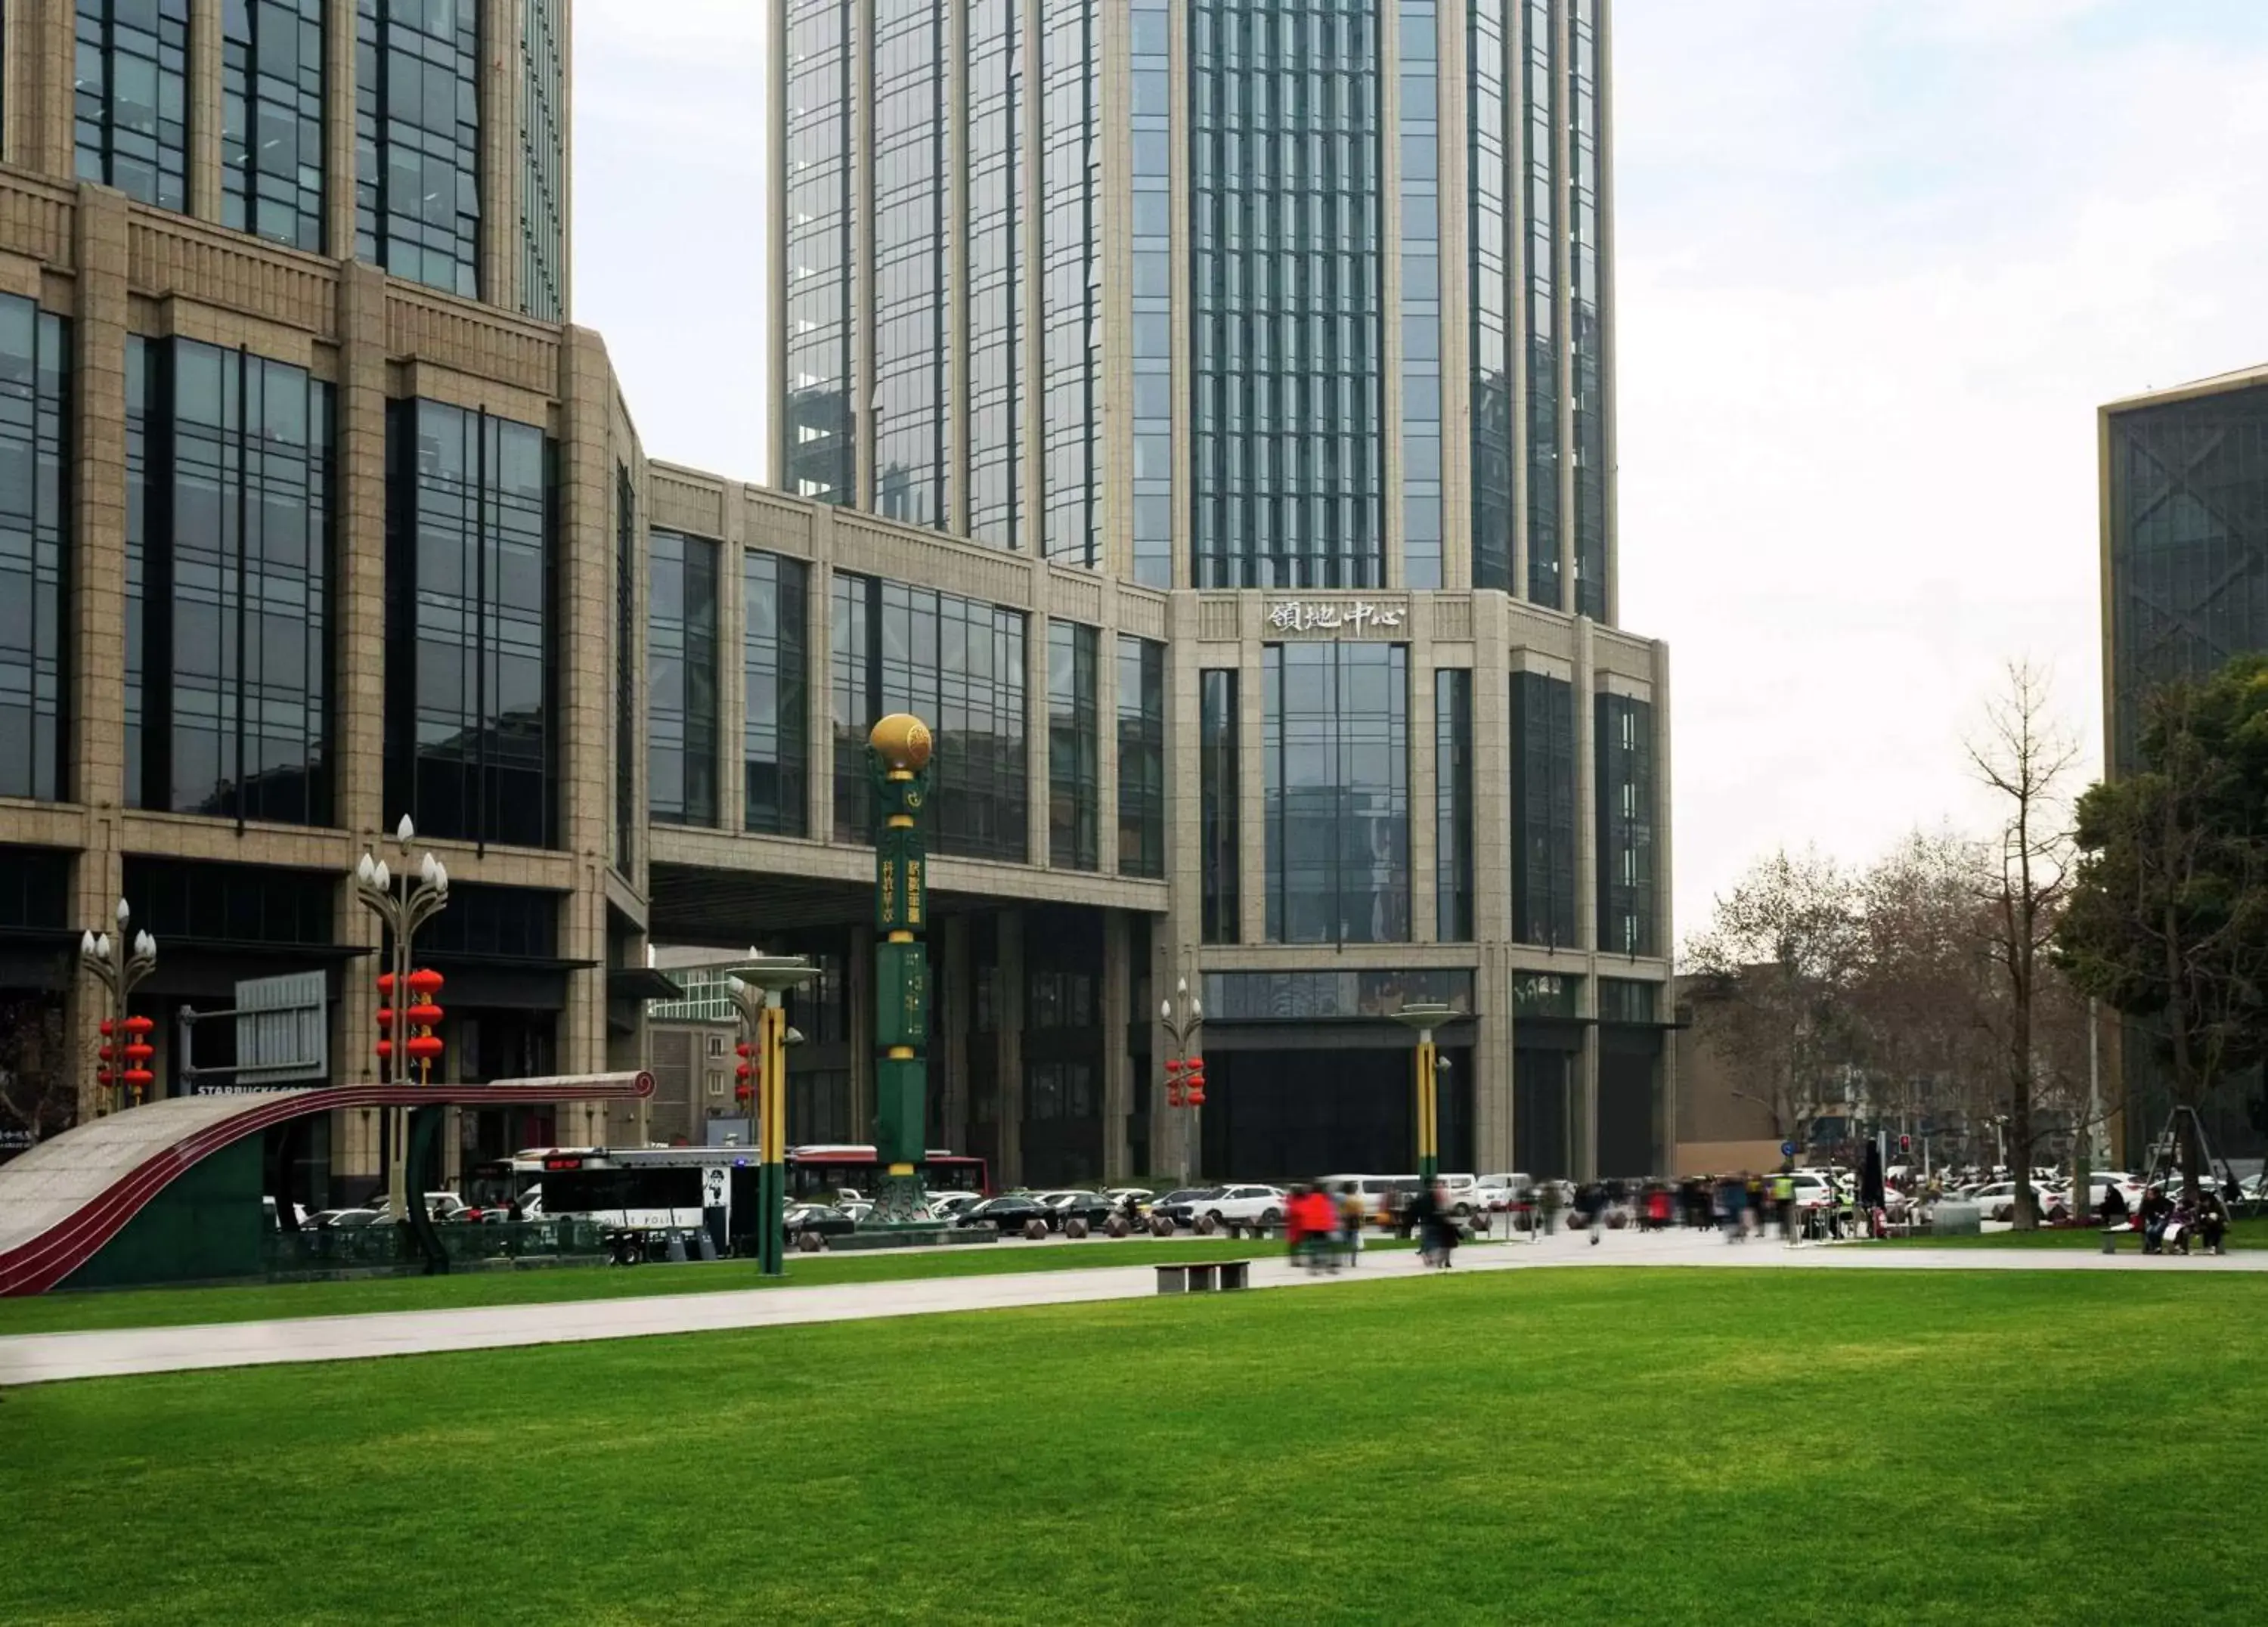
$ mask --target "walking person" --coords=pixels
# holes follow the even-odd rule
[[[1772,1185],[1772,1202],[1786,1247],[1793,1248],[1796,1245],[1795,1226],[1795,1190],[1793,1173],[1784,1167],[1774,1178]]]
[[[1340,1197],[1339,1212],[1347,1263],[1351,1267],[1358,1265],[1363,1245],[1363,1229],[1366,1217],[1366,1204],[1359,1188],[1351,1187]]]

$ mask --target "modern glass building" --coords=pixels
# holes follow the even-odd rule
[[[144,990],[164,1092],[230,1088],[227,1025],[201,1028],[191,1074],[172,1016],[229,1008],[247,979],[320,970],[335,1080],[368,1077],[377,932],[345,878],[407,812],[455,881],[419,953],[446,977],[444,1070],[470,1080],[647,1063],[657,946],[706,965],[748,948],[812,954],[823,975],[796,998],[791,1135],[858,1140],[873,1115],[872,858],[864,735],[887,710],[921,712],[939,740],[931,833],[932,1143],[983,1153],[998,1181],[1409,1169],[1416,1159],[1406,999],[1447,1002],[1440,1144],[1451,1167],[1631,1174],[1668,1165],[1669,684],[1663,647],[1616,623],[1609,16],[1594,0],[771,0],[773,444],[727,475],[652,458],[597,334],[567,325],[571,8],[562,3],[11,0],[0,35],[0,1019],[59,1031],[63,1103],[91,1109],[94,1012],[70,947],[124,895],[167,948]],[[458,1153],[642,1136],[664,1126],[571,1111],[460,1115]],[[355,1198],[377,1179],[374,1124],[341,1121],[294,1160],[308,1198]],[[1159,1004],[1187,985],[1204,1003],[1208,1105],[1169,1106]],[[681,1057],[683,1134],[738,1114],[706,1052]]]
[[[2259,367],[2112,403],[2099,411],[2105,762],[2110,777],[2134,771],[2146,700],[2154,688],[2171,680],[2206,676],[2239,654],[2268,651],[2268,367]],[[2128,1025],[2116,1050],[2123,1075],[2127,1157],[2138,1160],[2165,1124],[2171,1100],[2147,1035]],[[2223,1156],[2259,1157],[2264,1140],[2245,1102],[2258,1088],[2255,1075],[2227,1086],[2205,1109],[2209,1136]]]
[[[1609,10],[1601,0],[784,0],[775,7],[780,213],[772,238],[777,484],[808,508],[787,548],[831,581],[830,727],[833,801],[807,828],[863,842],[863,769],[850,752],[880,706],[941,707],[940,755],[971,792],[939,794],[940,851],[1051,871],[1053,909],[982,909],[939,937],[947,1075],[937,1132],[1031,1180],[1196,1168],[1260,1176],[1411,1163],[1409,1038],[1387,1016],[1404,998],[1451,1002],[1442,1145],[1451,1163],[1543,1174],[1636,1173],[1668,1167],[1668,705],[1666,651],[1616,625]],[[1210,1099],[1201,1115],[1166,1104],[1156,1004],[1185,979],[1206,998]],[[715,888],[713,863],[673,832],[656,834],[657,903]],[[1057,998],[1031,954],[1038,933],[1084,968],[1076,998]],[[873,568],[876,516],[934,536]],[[947,646],[968,652],[960,696],[922,676]],[[840,938],[858,993],[863,928]],[[969,600],[1011,617],[979,638]],[[1012,635],[1022,665],[1011,690],[999,672]],[[1096,1074],[1042,1075],[1042,1053]]]

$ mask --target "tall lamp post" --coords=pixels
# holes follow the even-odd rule
[[[118,1108],[117,1093],[122,1086],[131,1091],[135,1106],[155,1079],[148,1064],[155,1052],[146,1038],[155,1023],[149,1018],[131,1015],[129,1009],[132,990],[154,969],[157,961],[157,940],[145,931],[129,935],[131,909],[122,898],[116,906],[116,934],[83,931],[80,949],[82,965],[102,984],[107,996],[108,1014],[100,1020],[98,1113],[107,1114]]]
[[[403,864],[399,873],[366,850],[353,872],[357,900],[376,915],[391,938],[390,968],[379,977],[381,1037],[377,1045],[381,1083],[397,1085],[410,1082],[413,1060],[425,1071],[444,1047],[431,1031],[442,1014],[431,999],[441,985],[438,973],[413,970],[413,941],[417,929],[447,906],[449,880],[446,868],[429,850],[413,872],[408,858],[416,834],[412,819],[405,813],[394,832]],[[385,1110],[390,1218],[398,1222],[407,1217],[406,1174],[409,1112],[398,1108]]]
[[[1434,1031],[1456,1015],[1449,1005],[1440,1002],[1405,1003],[1393,1014],[1395,1020],[1418,1034],[1415,1061],[1416,1137],[1419,1178],[1430,1187],[1439,1172],[1437,1075],[1439,1056],[1433,1039]]]
[[[924,1195],[918,1167],[924,1152],[926,1126],[927,984],[925,846],[917,820],[929,796],[933,739],[926,725],[909,713],[895,713],[878,720],[870,733],[866,755],[880,827],[875,833],[877,931],[874,1023],[877,1159],[882,1167],[873,1220],[887,1225],[909,1225],[922,1218]]]
[[[1160,1020],[1174,1042],[1174,1054],[1165,1060],[1167,1108],[1201,1108],[1205,1103],[1205,1080],[1200,1036],[1204,1020],[1202,999],[1191,993],[1187,976],[1177,978],[1175,996],[1160,1003]],[[1193,1179],[1196,1123],[1192,1118],[1191,1134],[1184,1144],[1181,1174],[1185,1185]]]
[[[760,1273],[770,1277],[784,1275],[784,1213],[785,1205],[786,1051],[792,1038],[782,998],[786,991],[812,979],[819,969],[801,957],[761,957],[728,968],[729,983],[740,1022],[741,1068],[753,1086],[759,1155],[757,1252]]]

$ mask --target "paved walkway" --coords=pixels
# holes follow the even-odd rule
[[[0,1338],[0,1386],[129,1374],[518,1346],[931,1314],[1138,1299],[1155,1292],[1150,1265],[1101,1265],[1092,1270],[1061,1270],[134,1329],[31,1335]],[[2080,1248],[1922,1248],[1811,1245],[1793,1249],[1761,1240],[1730,1246],[1711,1234],[1682,1232],[1659,1235],[1607,1233],[1595,1247],[1566,1233],[1535,1244],[1480,1244],[1458,1251],[1456,1273],[1557,1267],[1658,1266],[1709,1268],[2130,1271],[2178,1275],[2268,1272],[2268,1250],[2170,1261]],[[1266,1289],[1415,1277],[1423,1270],[1412,1252],[1369,1253],[1357,1271],[1314,1277],[1281,1257],[1276,1244],[1255,1244],[1254,1289]]]

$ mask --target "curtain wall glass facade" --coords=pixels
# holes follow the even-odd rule
[[[1175,277],[1172,251],[1171,175],[1173,150],[1170,9],[1166,0],[1130,0],[1131,138],[1130,150],[1133,215],[1131,357],[1134,395],[1131,559],[1133,579],[1148,586],[1171,587],[1173,572],[1174,413],[1172,312]]]
[[[946,33],[944,0],[873,0],[873,313],[876,512],[910,524],[939,526],[946,519],[946,202],[950,182],[946,160]]]
[[[1519,0],[1468,0],[1469,164],[1471,446],[1472,585],[1518,592],[1512,578],[1513,554],[1513,452],[1516,444],[1510,330],[1513,291],[1510,279],[1513,188],[1509,160],[1514,134],[1513,92],[1518,82],[1507,11],[1515,17]]]
[[[312,253],[325,252],[324,0],[225,0],[222,7],[222,224]]]
[[[1025,313],[1024,188],[1027,173],[1021,145],[1030,115],[1025,99],[1024,39],[1021,0],[970,0],[966,27],[968,96],[968,265],[969,534],[974,540],[1009,549],[1023,546],[1022,439],[1027,416],[1022,371],[1028,347]]]
[[[1600,0],[1565,0],[1569,9],[1570,70],[1569,85],[1568,262],[1572,375],[1575,613],[1604,620],[1608,603],[1605,431],[1607,381],[1602,302],[1604,220],[1601,204],[1601,157],[1604,144],[1598,86],[1597,15]]]
[[[1263,738],[1268,940],[1275,942],[1394,942],[1410,937],[1407,645],[1305,643],[1263,646]]]
[[[1043,85],[1042,142],[1044,550],[1048,557],[1092,568],[1099,563],[1101,515],[1101,50],[1098,0],[1040,0]]]
[[[113,186],[140,201],[173,210],[186,210],[188,144],[187,67],[189,0],[77,0],[75,13],[74,130],[76,172],[80,178]]]
[[[1190,153],[1194,244],[1193,526],[1196,578],[1202,587],[1368,587],[1383,582],[1381,346],[1379,328],[1378,42],[1375,10],[1355,0],[1290,0],[1263,11],[1231,0],[1191,0]]]
[[[0,795],[53,800],[65,794],[69,546],[70,330],[67,319],[39,310],[30,298],[0,295]]]
[[[647,621],[647,763],[649,817],[661,822],[712,826],[718,821],[718,543],[656,528],[649,538]]]
[[[568,107],[566,75],[568,22],[565,0],[520,0],[521,25],[519,45],[520,87],[519,127],[520,169],[521,312],[543,320],[558,321],[565,319],[567,176],[565,153]]]
[[[1513,937],[1517,941],[1556,948],[1579,946],[1576,836],[1577,761],[1572,687],[1567,681],[1524,671],[1511,677]]]
[[[128,794],[131,805],[183,813],[297,824],[331,822],[329,578],[332,545],[332,388],[296,366],[190,341],[132,341],[129,352],[129,512],[128,532]]]
[[[1461,668],[1435,672],[1435,747],[1434,756],[1437,922],[1436,937],[1441,942],[1468,942],[1474,937],[1473,806],[1471,671]]]
[[[1655,759],[1653,712],[1650,703],[1612,694],[1597,696],[1595,725],[1598,949],[1602,953],[1637,956],[1658,953],[1654,838]]]
[[[1240,940],[1241,891],[1239,673],[1233,669],[1209,669],[1200,673],[1200,822],[1203,942],[1232,944]]]
[[[852,88],[856,6],[852,0],[787,0],[785,40],[789,70],[786,117],[786,406],[779,465],[785,490],[816,500],[847,504],[856,500],[856,447],[852,392]]]
[[[744,720],[743,724],[744,828],[750,831],[799,836],[808,828],[809,723],[806,670],[808,568],[800,562],[755,550],[745,550],[742,560]]]
[[[1526,330],[1528,598],[1557,609],[1564,606],[1560,556],[1559,406],[1560,326],[1557,308],[1559,274],[1557,236],[1557,139],[1561,109],[1557,31],[1552,0],[1520,0],[1520,59],[1525,90],[1526,117],[1521,122],[1524,158],[1519,170],[1526,225],[1522,239],[1526,263],[1522,313]]]
[[[555,716],[553,447],[541,429],[428,400],[402,400],[389,405],[386,807],[410,812],[419,830],[433,837],[546,847],[556,845],[558,743]]]
[[[1094,628],[1062,621],[1049,623],[1049,865],[1058,868],[1095,870],[1099,864],[1100,750],[1097,675],[1099,633]]]
[[[1403,573],[1407,586],[1438,589],[1442,582],[1442,459],[1443,439],[1439,123],[1437,110],[1440,63],[1439,17],[1435,0],[1399,0],[1400,96],[1397,159],[1401,223],[1402,427]]]
[[[479,298],[478,240],[482,208],[478,180],[480,141],[478,0],[425,0],[419,5],[357,0],[357,254],[397,276],[469,298]]]
[[[834,759],[836,841],[866,843],[873,839],[864,744],[873,724],[891,712],[909,711],[930,722],[935,740],[930,840],[938,853],[1025,861],[1028,851],[1026,727],[1026,622],[1023,614],[924,589],[837,571],[832,587]]]
[[[1164,843],[1165,772],[1165,644],[1151,640],[1122,635],[1118,640],[1117,704],[1117,786],[1119,835],[1119,873],[1155,879],[1166,873]]]

